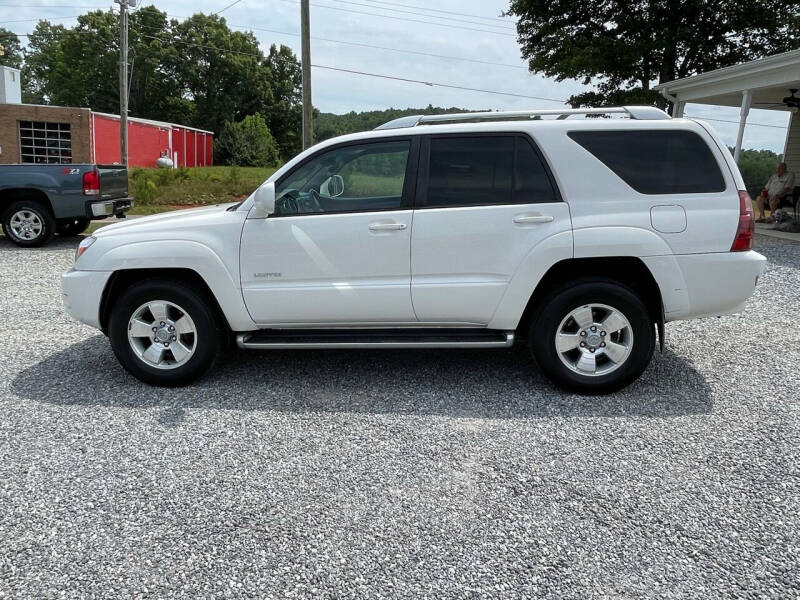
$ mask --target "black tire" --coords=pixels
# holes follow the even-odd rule
[[[123,292],[116,301],[111,311],[109,326],[109,337],[113,351],[124,368],[138,379],[151,385],[173,387],[189,384],[203,375],[212,367],[218,357],[226,339],[226,332],[214,309],[214,303],[205,290],[190,282],[172,281],[161,279],[148,279],[134,284]],[[193,353],[184,364],[167,369],[162,369],[152,366],[137,354],[128,338],[128,325],[131,318],[143,304],[159,300],[174,304],[185,312],[193,321],[196,331],[196,345]]]
[[[533,356],[543,372],[555,383],[562,388],[582,394],[608,394],[624,388],[641,375],[648,365],[654,351],[656,338],[654,325],[642,300],[630,288],[606,278],[579,279],[554,291],[541,305],[531,323],[528,339]],[[632,331],[629,354],[616,366],[604,352],[612,348],[597,349],[592,355],[599,372],[604,367],[614,369],[607,373],[595,375],[584,375],[568,367],[562,360],[556,345],[556,337],[563,320],[577,308],[590,304],[611,306],[626,318]],[[565,360],[577,360],[584,350],[578,348],[565,355]],[[575,320],[565,323],[566,328],[572,327],[579,336],[582,329]],[[609,315],[596,307],[592,313],[599,319]],[[624,331],[613,336],[626,335]]]
[[[66,219],[57,221],[56,226],[56,233],[61,236],[67,237],[68,236],[76,236],[84,232],[88,227],[91,221],[86,217],[80,218]]]
[[[2,229],[6,237],[16,244],[25,247],[34,247],[42,245],[50,240],[55,232],[55,221],[48,207],[35,200],[19,200],[6,207],[2,215]],[[20,215],[30,217],[25,220],[35,223],[35,231],[19,232],[12,225],[12,219]]]

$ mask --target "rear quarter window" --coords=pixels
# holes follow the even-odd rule
[[[635,190],[643,194],[666,194],[711,193],[724,191],[726,185],[715,156],[704,140],[694,132],[679,130],[629,130],[625,131],[570,131],[567,135],[593,155]]]

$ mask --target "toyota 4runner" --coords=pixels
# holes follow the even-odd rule
[[[244,349],[345,348],[499,348],[526,342],[541,370],[560,386],[582,393],[608,393],[627,385],[646,369],[658,340],[663,348],[664,322],[741,311],[765,265],[765,258],[753,250],[753,212],[741,175],[727,148],[707,124],[689,119],[674,119],[652,106],[625,108],[441,115],[402,118],[370,131],[331,139],[310,148],[286,164],[248,198],[236,204],[173,212],[106,227],[80,242],[74,267],[62,276],[63,297],[70,315],[105,332],[120,363],[137,378],[154,385],[185,385],[206,372],[231,339]]]

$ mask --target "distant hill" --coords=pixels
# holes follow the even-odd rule
[[[430,105],[426,108],[414,108],[398,109],[392,108],[384,110],[357,112],[352,112],[340,115],[329,113],[317,113],[314,118],[314,136],[316,142],[340,135],[374,129],[381,124],[400,117],[421,114],[436,114],[460,112],[472,112],[472,109],[434,107]]]

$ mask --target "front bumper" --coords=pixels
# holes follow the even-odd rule
[[[102,219],[113,215],[119,217],[123,217],[125,212],[131,209],[134,205],[132,197],[122,198],[112,200],[98,200],[87,203],[87,216],[91,219]]]
[[[72,268],[61,276],[62,298],[67,312],[76,320],[101,330],[100,317],[100,306],[102,295],[111,273],[103,271],[80,271]]]

